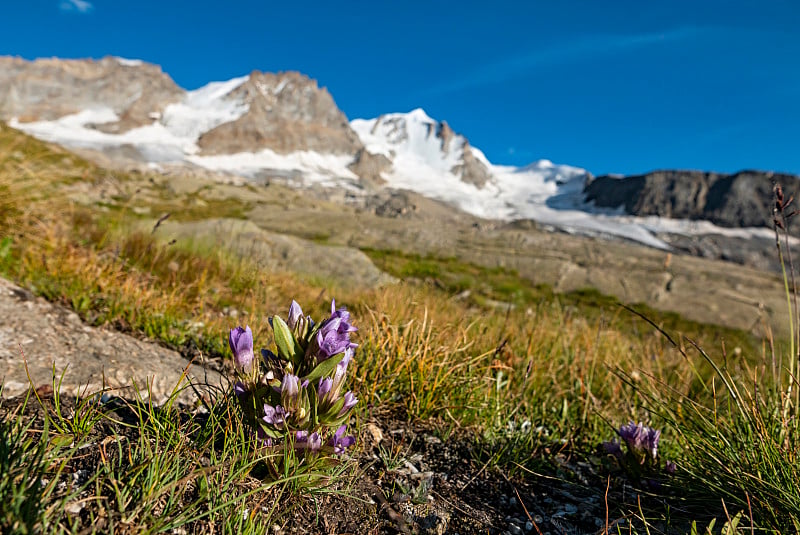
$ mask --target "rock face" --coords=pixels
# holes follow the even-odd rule
[[[357,135],[351,128],[346,116],[339,110],[327,89],[318,87],[317,82],[297,72],[287,72],[276,74],[254,71],[244,83],[230,93],[227,98],[245,103],[249,110],[237,120],[220,125],[202,135],[197,143],[204,154],[227,154],[243,152],[256,152],[265,148],[282,154],[306,150],[336,154],[356,154],[363,147]]]
[[[110,108],[120,119],[116,122],[96,125],[97,129],[112,133],[120,133],[135,127],[150,124],[167,105],[178,101],[185,92],[158,66],[142,62],[106,57],[98,61],[88,60],[39,59],[31,62],[20,58],[0,57],[0,118],[5,120],[16,117],[21,121],[51,120],[88,109],[102,107]]]
[[[357,152],[354,161],[347,167],[354,173],[360,177],[365,186],[376,186],[385,184],[385,180],[381,174],[392,168],[392,163],[384,154],[373,154],[363,148]]]
[[[643,216],[655,215],[663,217],[699,220],[707,220],[722,227],[772,227],[773,186],[777,183],[782,185],[787,198],[798,191],[798,177],[792,175],[755,171],[744,171],[734,174],[693,171],[658,171],[648,174],[621,178],[604,176],[591,180],[584,189],[585,199],[599,207],[612,208],[622,207],[627,214]]]
[[[467,141],[465,140],[462,151],[462,162],[454,167],[452,170],[456,175],[460,176],[462,181],[480,188],[484,187],[493,176],[487,167],[475,154]]]

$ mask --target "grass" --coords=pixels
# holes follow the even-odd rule
[[[410,419],[431,422],[444,440],[469,435],[478,462],[513,479],[543,472],[562,452],[595,461],[597,444],[611,438],[618,423],[645,420],[664,429],[661,454],[676,460],[680,469],[672,486],[692,489],[692,499],[666,491],[681,512],[677,526],[696,518],[702,528],[716,514],[718,529],[741,512],[739,527],[780,530],[798,529],[791,520],[800,514],[800,490],[797,486],[797,402],[785,395],[795,379],[761,342],[740,331],[693,322],[637,304],[631,314],[612,299],[591,290],[559,294],[503,268],[487,269],[450,258],[425,257],[397,251],[365,250],[378,266],[406,282],[341,296],[339,288],[315,286],[286,273],[269,272],[229,252],[179,243],[162,245],[138,225],[142,215],[131,209],[141,177],[116,172],[111,180],[124,193],[101,202],[80,204],[57,194],[64,188],[87,182],[104,183],[109,172],[0,126],[0,273],[77,312],[86,322],[141,334],[188,353],[198,350],[222,368],[228,367],[225,332],[235,324],[249,324],[259,345],[270,345],[267,317],[284,311],[293,297],[314,317],[323,317],[331,295],[348,306],[360,326],[354,386],[364,406],[399,406]],[[101,531],[160,532],[183,528],[256,533],[286,522],[292,506],[276,508],[278,501],[302,508],[326,491],[330,471],[315,477],[288,469],[265,487],[264,466],[224,396],[215,397],[203,418],[171,404],[156,408],[140,400],[109,408],[88,394],[68,403],[72,414],[65,414],[56,384],[54,400],[30,398],[19,413],[4,413],[0,461],[0,520],[4,532],[76,531],[88,522]],[[172,201],[165,195],[151,197],[151,212],[185,220],[223,214],[242,218],[250,206],[232,201],[209,202],[198,191]],[[85,465],[80,444],[105,444],[92,460],[101,469],[73,485],[67,472]],[[636,510],[641,526],[664,526],[668,508]],[[78,518],[65,512],[76,500],[85,505]],[[675,347],[659,331],[682,334]],[[723,355],[715,359],[693,349],[693,344]],[[339,466],[336,477],[346,479],[353,469]],[[722,499],[731,509],[729,519],[723,515]],[[775,342],[777,356],[784,344]]]

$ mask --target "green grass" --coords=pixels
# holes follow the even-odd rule
[[[680,469],[672,486],[692,491],[691,499],[667,493],[684,521],[716,513],[722,527],[721,500],[763,529],[796,530],[790,519],[800,515],[798,472],[797,403],[785,393],[794,380],[764,349],[765,344],[740,331],[695,322],[636,303],[627,311],[614,299],[589,289],[559,295],[547,286],[533,284],[512,270],[477,266],[459,260],[372,249],[364,250],[378,266],[406,282],[384,288],[341,295],[336,287],[310,284],[286,273],[272,273],[228,252],[183,244],[161,244],[145,231],[130,232],[142,218],[131,208],[147,198],[151,216],[169,213],[180,221],[213,216],[242,217],[252,206],[232,199],[208,200],[201,190],[170,200],[160,187],[134,196],[142,178],[118,173],[114,180],[130,191],[102,206],[75,204],[56,194],[65,186],[102,179],[108,172],[0,126],[0,272],[51,300],[66,304],[89,322],[135,332],[177,348],[195,347],[210,356],[227,358],[226,330],[249,323],[259,346],[270,345],[267,317],[284,312],[293,297],[314,317],[324,317],[331,294],[350,309],[359,327],[354,386],[364,405],[400,407],[409,418],[433,422],[444,440],[467,433],[479,462],[510,477],[525,477],[552,464],[556,451],[591,460],[621,422],[645,420],[664,429],[661,454],[676,460]],[[4,532],[75,531],[79,522],[65,510],[79,493],[99,531],[166,532],[182,526],[233,533],[262,532],[285,515],[274,503],[298,503],[327,489],[305,467],[298,472],[289,462],[267,487],[259,473],[268,471],[224,395],[214,398],[207,417],[199,418],[168,404],[158,409],[141,400],[110,410],[89,394],[71,402],[69,416],[58,402],[28,400],[40,406],[39,415],[5,414],[1,421],[0,522]],[[97,473],[78,485],[59,488],[65,469],[80,462],[74,445],[106,441]],[[651,323],[674,336],[681,348],[675,349]],[[690,340],[705,348],[713,359],[693,350]],[[633,513],[650,519],[667,513],[647,511]],[[254,514],[242,515],[245,502]]]

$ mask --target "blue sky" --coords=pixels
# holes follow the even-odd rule
[[[12,0],[0,8],[0,54],[23,56],[98,57],[111,54],[158,63],[183,87],[193,89],[209,81],[227,79],[253,71],[299,70],[329,89],[340,108],[352,119],[422,107],[434,118],[445,120],[496,163],[523,165],[540,158],[584,167],[594,173],[639,173],[658,168],[686,168],[726,171],[753,168],[800,172],[800,1],[681,0],[472,2],[414,1],[291,2],[241,1]]]

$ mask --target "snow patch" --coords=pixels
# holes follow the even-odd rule
[[[235,173],[250,178],[256,178],[271,174],[278,178],[285,177],[290,185],[303,186],[314,184],[336,187],[334,186],[351,185],[359,179],[347,167],[352,161],[352,157],[348,155],[321,154],[313,151],[298,151],[287,154],[280,154],[268,149],[254,153],[248,152],[224,155],[202,156],[187,156],[187,161],[211,170]]]
[[[245,76],[222,82],[213,82],[196,90],[188,92],[180,103],[171,104],[166,107],[161,118],[161,124],[177,138],[183,138],[186,152],[192,154],[197,152],[196,142],[202,134],[211,130],[222,124],[237,120],[249,110],[246,103],[239,100],[228,98],[228,94],[243,84],[249,78]]]
[[[129,67],[135,67],[143,65],[143,61],[139,59],[131,59],[120,57],[114,57],[115,60],[121,65]]]

